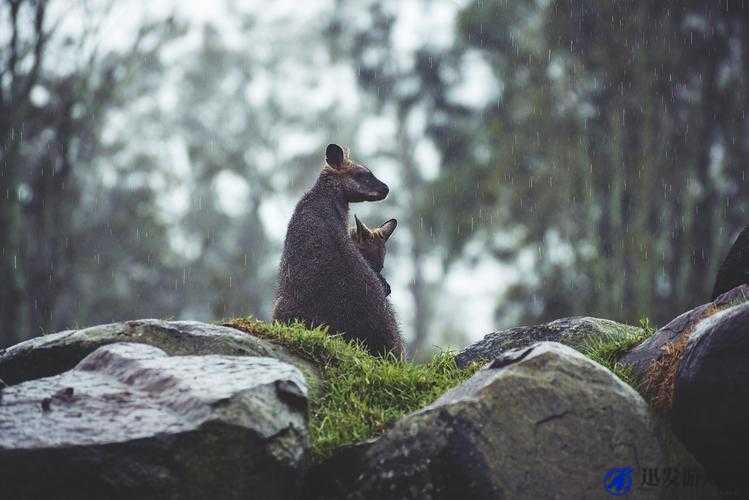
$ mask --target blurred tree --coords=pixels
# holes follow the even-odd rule
[[[441,53],[428,46],[420,47],[412,54],[399,53],[395,48],[394,33],[397,2],[368,2],[365,8],[360,2],[353,4],[339,0],[328,29],[333,55],[350,61],[356,71],[359,86],[370,96],[374,104],[372,112],[387,116],[395,123],[394,138],[389,143],[379,144],[375,156],[394,159],[401,173],[402,186],[391,193],[399,201],[403,212],[399,219],[399,226],[409,233],[409,261],[412,271],[410,290],[413,301],[413,335],[408,350],[417,357],[425,354],[430,331],[432,295],[439,282],[428,282],[425,275],[427,257],[434,248],[429,229],[424,223],[425,214],[431,209],[433,200],[427,196],[425,189],[427,182],[416,160],[415,151],[430,124],[429,116],[436,110],[448,107],[457,113],[460,107],[449,104],[446,95],[449,83],[445,81],[444,67],[452,64],[451,54]]]
[[[28,132],[23,126],[32,107],[30,92],[38,80],[46,45],[52,33],[45,23],[47,1],[7,0],[0,4],[0,21],[4,25],[3,47],[0,53],[0,281],[0,323],[2,330],[1,336],[15,337],[19,332],[20,328],[24,281],[19,265],[22,226],[18,190],[21,167],[19,150]]]
[[[90,210],[78,186],[85,178],[89,188],[104,196],[101,172],[92,169],[99,154],[115,154],[116,149],[101,142],[101,129],[112,110],[125,106],[137,92],[147,91],[148,78],[141,78],[136,85],[132,74],[159,70],[159,50],[179,33],[170,19],[143,25],[135,35],[133,44],[123,50],[99,50],[100,32],[90,27],[74,35],[57,36],[45,18],[51,2],[11,1],[0,5],[0,19],[11,23],[11,36],[7,39],[9,59],[0,61],[0,95],[0,161],[3,166],[0,237],[3,256],[0,268],[5,285],[0,292],[1,329],[0,345],[63,326],[77,319],[92,296],[82,296],[71,305],[69,296],[80,291],[84,281],[91,280],[98,286],[112,274],[117,264],[103,265],[97,253],[97,266],[86,275],[79,274],[92,247],[80,244],[91,236],[92,220],[86,213]],[[108,12],[108,5],[75,4],[92,16],[89,20],[95,28]],[[47,64],[43,59],[65,56],[66,66]],[[66,12],[58,10],[60,18],[52,20],[58,27]],[[33,30],[29,30],[29,16],[33,13]],[[140,214],[149,210],[144,206],[137,205]],[[136,208],[128,198],[128,211]],[[29,41],[22,41],[22,36],[32,37]],[[64,302],[69,307],[65,310],[60,309]],[[130,217],[131,224],[140,222]],[[121,205],[114,212],[127,208]]]
[[[94,50],[80,68],[62,75],[46,73],[37,87],[46,91],[50,97],[26,125],[40,132],[37,140],[28,142],[27,177],[24,185],[28,186],[28,198],[23,207],[26,235],[23,246],[24,268],[27,277],[26,300],[29,305],[28,328],[31,335],[52,330],[54,314],[61,295],[81,288],[81,281],[99,282],[103,275],[105,282],[116,272],[130,274],[132,269],[147,262],[157,248],[158,257],[153,259],[151,281],[157,282],[163,278],[161,265],[170,251],[167,235],[159,226],[155,196],[147,186],[128,186],[128,179],[145,175],[155,167],[153,158],[141,157],[136,164],[124,165],[112,187],[103,187],[94,162],[104,160],[111,165],[125,144],[109,145],[102,144],[101,131],[110,113],[131,104],[154,89],[157,80],[148,76],[158,74],[163,68],[158,53],[180,32],[171,20],[141,25],[131,45],[121,52],[112,52],[99,56]],[[93,232],[92,209],[80,195],[81,185],[87,185],[107,198],[103,203],[110,205],[109,217],[99,222],[110,228],[123,213],[130,226],[121,228],[116,237],[121,240],[111,246],[103,244],[113,233],[100,226]],[[131,288],[126,287],[111,302],[129,302],[125,309],[136,310],[146,304],[151,311],[174,311],[174,307],[157,308],[165,302],[155,299],[158,291],[130,294]],[[104,300],[108,292],[99,290],[98,294],[90,293],[79,298],[82,309],[77,312],[76,320],[91,321],[90,316],[112,319],[115,308],[98,310],[87,303]],[[155,235],[158,239],[157,246],[149,251],[141,238],[121,238],[139,232]],[[79,274],[89,256],[98,264],[85,275]],[[132,288],[137,288],[138,278],[133,275]],[[44,151],[34,162],[34,151]],[[97,216],[106,213],[99,204]],[[92,240],[89,246],[80,245],[86,239]],[[98,247],[96,255],[86,253]],[[56,327],[63,327],[58,319]],[[79,214],[86,214],[84,221]]]
[[[191,263],[190,279],[191,301],[196,309],[201,303],[208,308],[212,317],[219,318],[243,314],[260,315],[268,310],[272,294],[268,293],[274,276],[267,264],[270,248],[259,213],[263,198],[273,192],[268,176],[272,171],[260,163],[265,156],[258,153],[270,149],[272,127],[265,127],[269,106],[255,107],[247,102],[246,92],[253,79],[257,64],[252,51],[228,46],[215,26],[203,26],[200,46],[183,70],[174,119],[177,132],[186,148],[190,169],[188,186],[191,204],[183,219],[183,228],[191,240],[197,243],[197,256]],[[223,176],[245,187],[241,199],[229,199],[218,184]],[[225,206],[233,207],[237,213],[227,213]]]
[[[501,90],[496,101],[488,104],[478,122],[457,125],[439,141],[445,158],[444,173],[431,188],[443,202],[432,215],[449,221],[440,233],[455,254],[469,239],[482,238],[498,257],[512,261],[533,248],[536,279],[528,278],[511,289],[497,314],[520,311],[523,321],[540,321],[571,314],[593,314],[635,322],[642,313],[664,322],[689,306],[708,300],[714,272],[731,237],[743,224],[747,209],[743,148],[748,144],[744,112],[746,89],[747,15],[742,3],[564,0],[545,2],[527,1],[474,1],[461,12],[458,29],[467,50],[478,51],[490,65]],[[509,245],[492,234],[496,227],[521,236]],[[469,138],[463,154],[451,157],[455,137]]]

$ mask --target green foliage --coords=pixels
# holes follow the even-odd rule
[[[653,335],[655,329],[650,323],[648,318],[642,318],[640,322],[640,329],[635,331],[628,329],[615,332],[610,332],[592,337],[579,349],[584,355],[606,367],[628,384],[638,391],[640,387],[640,382],[634,373],[631,367],[622,364],[618,361],[623,355],[634,347]]]
[[[335,448],[371,438],[382,432],[390,423],[407,414],[428,405],[447,390],[468,378],[479,368],[477,364],[465,369],[457,368],[452,353],[443,352],[436,355],[426,364],[416,364],[390,357],[372,357],[361,346],[327,334],[326,330],[321,328],[309,330],[299,323],[289,325],[277,323],[270,324],[250,318],[240,318],[226,324],[282,345],[320,367],[322,378],[321,385],[311,397],[310,424],[312,459],[318,461],[328,457]]]

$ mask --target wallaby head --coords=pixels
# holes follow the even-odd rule
[[[378,201],[384,199],[390,190],[387,185],[375,177],[369,169],[351,160],[348,151],[335,144],[329,144],[326,149],[325,164],[321,177],[325,177],[342,195],[346,202]]]
[[[386,252],[385,244],[388,239],[397,226],[397,221],[394,219],[389,220],[379,227],[371,230],[365,225],[355,216],[356,227],[351,230],[351,237],[354,244],[359,252],[378,277],[383,287],[386,297],[390,295],[391,291],[391,287],[381,273],[384,264],[384,260]]]
[[[391,219],[375,229],[370,229],[354,215],[356,226],[351,231],[351,237],[356,247],[370,266],[375,272],[380,273],[384,265],[384,260],[386,252],[385,244],[397,226],[397,220]]]

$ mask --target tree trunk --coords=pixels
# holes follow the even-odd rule
[[[711,282],[714,276],[711,259],[714,246],[714,214],[717,198],[715,190],[710,179],[711,149],[714,142],[715,132],[718,125],[716,110],[718,103],[717,73],[721,56],[718,45],[719,41],[715,39],[705,57],[705,68],[702,74],[701,109],[700,113],[701,123],[698,134],[698,148],[696,156],[696,175],[701,191],[694,208],[691,236],[692,266],[688,288],[689,303],[694,304],[704,302],[710,298]]]
[[[17,186],[16,162],[15,153],[17,149],[15,141],[11,136],[11,128],[5,124],[0,124],[0,346],[12,344],[21,338],[21,316],[22,286],[19,249],[19,219],[20,215],[16,190]]]
[[[629,321],[635,321],[638,315],[637,306],[637,281],[638,267],[640,263],[640,249],[638,243],[641,232],[638,222],[638,211],[642,200],[640,199],[639,172],[642,160],[642,144],[641,131],[643,115],[636,105],[626,105],[622,113],[622,129],[623,135],[622,148],[622,166],[624,170],[624,185],[621,198],[622,222],[622,230],[621,237],[623,249],[622,256],[622,273],[623,281],[622,298],[623,310],[621,319]]]
[[[609,287],[612,283],[612,274],[611,266],[614,253],[613,236],[611,176],[613,168],[610,152],[611,129],[608,122],[608,114],[605,107],[609,100],[609,93],[604,93],[596,99],[597,114],[588,123],[588,155],[592,177],[593,203],[597,203],[600,211],[595,227],[595,238],[598,247],[597,270],[593,285],[597,304],[595,311],[599,314],[605,314],[610,312],[612,302]]]
[[[413,357],[418,357],[423,353],[429,332],[429,322],[430,318],[426,284],[423,269],[425,253],[424,241],[425,236],[421,222],[418,194],[423,187],[423,181],[414,160],[413,153],[414,147],[406,126],[409,109],[400,109],[398,119],[398,157],[404,172],[404,185],[408,200],[407,219],[407,226],[411,236],[410,258],[413,271],[413,275],[410,285],[410,290],[413,300],[414,311],[413,318],[413,327],[414,335],[408,349]]]

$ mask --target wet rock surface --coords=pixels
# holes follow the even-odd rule
[[[70,330],[37,337],[0,351],[0,379],[9,385],[62,373],[72,368],[86,356],[101,346],[122,342],[139,342],[157,347],[172,355],[206,355],[210,354],[271,357],[293,364],[302,370],[312,384],[317,372],[311,364],[276,345],[228,327],[192,321],[166,321],[151,319],[144,319],[96,326],[78,330]]]
[[[718,310],[728,307],[732,304],[746,302],[749,298],[749,285],[742,285],[723,294],[712,302],[701,305],[680,315],[658,330],[649,338],[634,348],[621,359],[622,363],[631,366],[639,376],[645,376],[652,363],[656,362],[664,356],[664,347],[668,344],[672,344],[678,342],[682,336],[691,334],[698,323]]]
[[[711,475],[725,490],[740,490],[749,497],[749,490],[744,477],[749,466],[749,362],[749,303],[743,303],[717,313],[699,323],[690,337],[676,376],[674,401],[670,413],[673,428],[682,441],[703,464]]]
[[[602,498],[609,496],[603,482],[610,470],[629,469],[629,498],[710,498],[716,495],[710,486],[657,485],[645,481],[648,471],[677,470],[705,479],[701,468],[659,421],[639,394],[608,371],[571,348],[558,343],[543,342],[524,348],[507,352],[429,406],[400,420],[379,439],[345,450],[320,466],[308,489],[312,498],[339,498],[358,499],[381,498],[403,499]]]
[[[560,319],[544,324],[529,326],[523,326],[490,333],[481,340],[467,347],[457,355],[456,360],[459,366],[466,366],[474,361],[485,362],[495,358],[508,350],[525,347],[540,341],[555,341],[573,347],[577,347],[592,337],[598,335],[617,335],[636,332],[639,328],[605,319],[589,317],[570,317]]]
[[[5,387],[0,393],[0,484],[6,498],[293,498],[298,495],[307,440],[307,387],[302,373],[293,366],[272,358],[216,356],[169,356],[160,349],[143,344],[119,343],[99,348],[71,370],[62,374]]]

